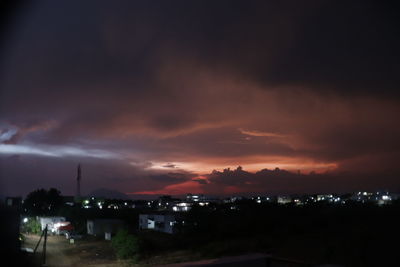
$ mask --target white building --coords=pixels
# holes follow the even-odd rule
[[[41,226],[41,228],[42,232],[45,228],[47,224],[48,228],[48,231],[52,233],[56,233],[57,229],[56,225],[58,225],[58,224],[66,221],[66,219],[65,217],[53,216],[51,217],[39,217],[39,222]]]
[[[188,202],[178,202],[173,205],[172,210],[176,212],[189,211],[191,209],[192,205],[192,203]]]
[[[170,233],[171,234],[175,232],[175,226],[177,222],[175,217],[176,216],[167,214],[168,215],[158,214],[140,214],[139,217],[139,229],[150,229],[166,233]]]

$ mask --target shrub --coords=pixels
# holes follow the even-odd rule
[[[26,223],[23,223],[22,228],[23,231],[27,233],[38,234],[42,233],[41,232],[41,226],[37,219],[33,217],[30,217]]]
[[[138,238],[134,235],[133,234],[129,234],[127,230],[119,230],[116,235],[112,238],[111,244],[114,249],[116,253],[117,258],[122,259],[134,259],[134,260],[138,258],[139,246],[139,242]]]

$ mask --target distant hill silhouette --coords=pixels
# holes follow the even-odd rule
[[[129,199],[129,196],[121,192],[114,190],[104,188],[100,188],[93,191],[89,194],[89,196],[100,197],[111,199]]]

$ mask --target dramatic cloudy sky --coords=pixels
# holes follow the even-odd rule
[[[88,193],[97,188],[107,188],[131,194],[183,194],[189,192],[212,194],[226,194],[256,192],[282,193],[387,189],[400,192],[400,127],[399,123],[400,107],[400,30],[398,6],[381,1],[51,1],[11,5],[3,17],[0,62],[0,195],[25,194],[37,188],[57,187],[65,194],[75,194],[76,165],[81,162],[83,171],[82,192]]]

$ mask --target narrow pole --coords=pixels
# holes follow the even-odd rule
[[[43,265],[47,264],[46,263],[46,251],[47,235],[48,226],[46,223],[46,226],[44,230],[44,236],[43,251]]]
[[[35,247],[34,252],[35,254],[36,252],[38,247],[44,234],[44,230],[43,230],[39,240]]]
[[[80,199],[81,195],[80,189],[81,173],[81,166],[82,165],[78,164],[77,171],[77,190],[76,195],[77,193],[77,198]]]

